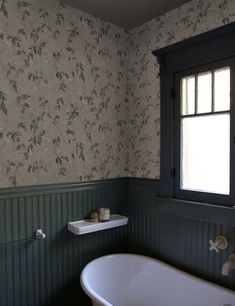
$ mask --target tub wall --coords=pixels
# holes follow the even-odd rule
[[[126,228],[122,227],[81,236],[76,236],[69,232],[66,227],[67,222],[85,218],[89,212],[103,206],[109,206],[113,213],[123,213],[127,191],[125,182],[117,180],[103,181],[86,184],[68,185],[58,185],[36,188],[28,188],[16,194],[0,196],[0,302],[0,306],[16,306],[69,305],[73,305],[77,300],[77,305],[89,306],[89,300],[82,291],[79,284],[79,278],[82,268],[91,260],[102,255],[126,250]],[[17,242],[13,244],[4,244],[6,242],[30,237],[37,228],[42,228],[46,234],[46,239],[32,242]]]
[[[222,265],[235,248],[235,215],[229,213],[226,208],[204,209],[199,206],[186,208],[181,205],[176,205],[169,202],[161,203],[157,197],[159,193],[159,181],[139,179],[119,179],[69,185],[57,185],[41,187],[18,189],[17,193],[7,193],[0,196],[0,284],[1,306],[25,306],[60,305],[77,300],[84,305],[89,305],[89,301],[80,288],[79,283],[79,276],[83,267],[92,259],[106,254],[118,252],[133,252],[151,256],[162,259],[178,267],[235,290],[235,272],[228,277],[224,277],[220,275]],[[102,206],[109,206],[113,213],[119,213],[129,216],[129,222],[127,226],[82,236],[75,236],[67,231],[66,226],[67,222],[85,218],[90,211],[97,209]],[[229,249],[218,254],[208,250],[208,240],[219,234],[223,234],[230,240]],[[30,237],[36,228],[43,228],[47,236],[45,240],[24,243],[4,244],[6,242]]]
[[[221,275],[222,264],[227,260],[228,256],[235,251],[235,213],[225,208],[211,208],[205,207],[199,204],[193,205],[187,204],[186,206],[181,203],[175,203],[170,200],[161,201],[158,197],[160,190],[160,181],[142,180],[133,180],[129,180],[128,205],[127,215],[131,216],[128,229],[129,248],[130,252],[138,253],[147,255],[162,259],[184,270],[235,290],[235,272],[231,273],[229,277],[225,277]],[[228,238],[229,244],[229,248],[219,253],[209,251],[209,239],[214,239],[216,236],[221,234]]]
[[[223,212],[216,209],[208,212],[205,219],[205,212],[200,205],[189,213],[184,207],[173,203],[164,203],[167,210],[159,209],[159,202],[155,196],[161,193],[160,185],[160,88],[159,67],[151,52],[158,49],[219,27],[235,20],[235,2],[231,0],[193,0],[180,7],[154,19],[136,28],[131,31],[131,42],[129,66],[129,93],[128,97],[130,106],[129,123],[129,172],[131,177],[144,178],[143,180],[134,179],[129,181],[128,215],[131,216],[128,235],[130,243],[130,251],[162,258],[184,269],[235,289],[235,273],[228,278],[220,275],[222,265],[227,259],[228,255],[235,251],[235,225],[234,212],[228,211],[224,208]],[[221,233],[228,237],[230,244],[229,250],[217,254],[208,251],[208,240]],[[230,216],[233,218],[232,222],[226,218]],[[155,180],[145,180],[149,178]]]
[[[2,0],[0,14],[1,94],[7,110],[1,105],[0,116],[1,170],[0,187],[6,187],[18,185],[61,183],[127,176],[159,179],[160,159],[160,145],[159,80],[156,76],[158,69],[151,50],[222,25],[234,20],[234,0],[201,1],[195,0],[183,7],[150,22],[132,31],[132,57],[129,63],[129,84],[127,84],[128,46],[126,39],[130,37],[121,29],[68,7],[64,7],[57,1],[20,1]],[[163,258],[176,265],[234,288],[234,275],[224,279],[219,273],[221,265],[235,248],[234,242],[230,244],[230,249],[218,255],[208,251],[208,240],[218,234],[224,233],[231,241],[235,241],[234,227],[227,223],[226,218],[201,220],[200,217],[183,215],[184,209],[180,207],[177,213],[170,204],[168,212],[159,210],[156,196],[159,191],[159,181],[117,179],[113,181],[96,182],[86,185],[82,183],[20,189],[0,190],[0,306],[26,306],[63,305],[76,302],[84,306],[90,303],[78,286],[79,274],[84,265],[93,258],[113,252],[127,251],[127,240],[130,251]],[[80,237],[76,237],[66,231],[66,222],[86,217],[88,212],[103,205],[108,206],[115,212],[127,214],[131,220],[127,228],[119,228]],[[47,234],[46,240],[29,243],[4,244],[9,241],[31,236],[33,231],[41,226]],[[176,37],[171,24],[172,20],[180,23],[180,36]],[[69,55],[75,50],[76,56]],[[73,69],[78,63],[78,71]],[[162,33],[156,36],[160,28]],[[70,154],[73,150],[75,158]],[[32,59],[26,62],[28,56]]]

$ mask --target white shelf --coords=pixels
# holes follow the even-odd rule
[[[82,220],[68,223],[68,230],[72,232],[72,233],[76,235],[80,235],[98,231],[121,226],[126,225],[128,222],[128,217],[123,216],[121,215],[115,214],[110,216],[110,220],[105,222],[92,222],[92,221],[88,219],[86,220]]]

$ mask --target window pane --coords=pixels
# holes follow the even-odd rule
[[[230,108],[230,71],[229,67],[225,67],[227,68],[220,69],[215,71],[214,80],[214,110],[216,111],[220,111],[229,110]]]
[[[193,76],[190,76],[186,77],[181,80],[181,114],[183,115],[187,115],[194,114],[195,112],[195,77]]]
[[[197,113],[202,113],[211,112],[212,110],[212,73],[210,72],[206,72],[198,75],[197,96]]]
[[[230,115],[228,114],[211,115],[201,116],[181,119],[181,170],[180,185],[181,189],[209,192],[224,194],[229,194],[230,178]]]

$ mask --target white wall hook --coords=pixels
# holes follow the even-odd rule
[[[209,250],[211,251],[216,250],[214,251],[219,252],[221,250],[225,250],[228,246],[228,242],[226,238],[222,236],[217,236],[215,239],[215,241],[211,240],[209,240],[210,246]]]
[[[37,229],[35,233],[36,240],[37,239],[44,239],[46,237],[45,233],[43,233],[42,229]]]

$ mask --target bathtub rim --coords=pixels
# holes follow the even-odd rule
[[[233,294],[235,297],[235,291],[231,289],[222,286],[206,280],[191,274],[173,266],[164,262],[161,260],[152,257],[139,254],[129,253],[112,253],[114,254],[105,255],[94,259],[87,264],[83,269],[80,276],[80,282],[81,286],[84,291],[89,297],[91,300],[97,303],[101,303],[105,306],[113,306],[113,305],[109,303],[92,289],[85,277],[86,271],[90,266],[91,265],[96,263],[97,262],[102,261],[111,257],[131,257],[144,258],[144,259],[152,262],[156,262],[160,264],[164,267],[176,272],[180,273],[182,275],[187,276],[194,280],[199,281],[200,281],[206,284],[214,287],[230,294]]]
[[[87,264],[83,269],[80,276],[80,283],[82,288],[89,298],[96,303],[100,304],[101,303],[105,306],[113,306],[113,305],[109,303],[101,296],[94,291],[88,283],[86,276],[86,271],[89,267],[91,265],[98,261],[99,261],[108,257],[110,257],[110,255],[106,255],[104,256],[99,257],[95,259],[94,259]]]

